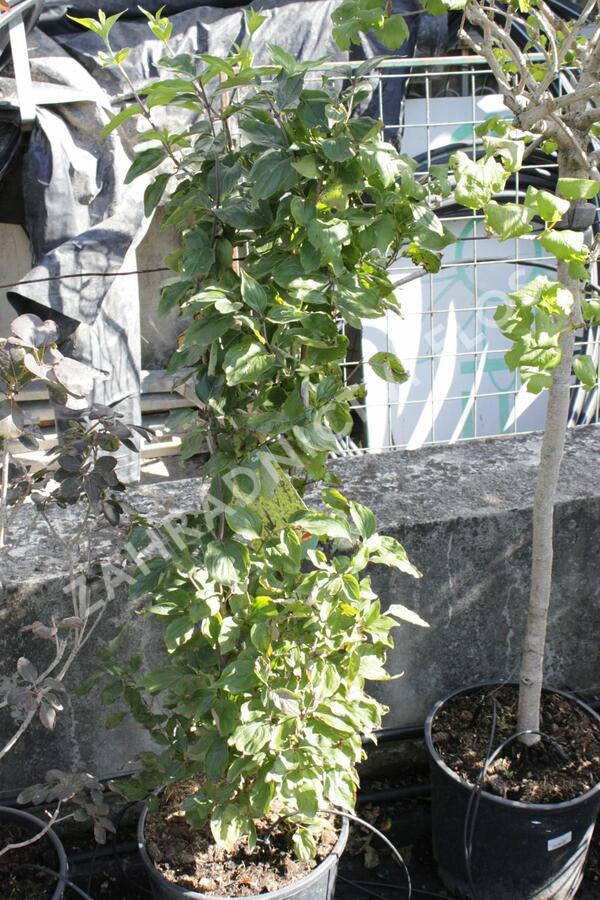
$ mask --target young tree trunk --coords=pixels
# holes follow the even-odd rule
[[[548,614],[552,581],[554,509],[561,463],[565,444],[575,337],[572,331],[561,336],[562,360],[553,373],[553,382],[548,395],[548,404],[534,499],[531,582],[526,631],[521,664],[517,731],[540,730],[540,707]],[[579,321],[581,282],[571,279],[566,262],[557,261],[557,280],[572,292],[575,300],[572,314],[575,322]],[[578,177],[589,177],[587,172],[573,171],[573,166],[561,161],[559,153],[559,171],[561,176]],[[539,735],[528,735],[520,739],[530,746],[540,741]]]
[[[4,549],[6,539],[8,491],[9,483],[9,471],[10,455],[6,443],[2,451],[2,473],[0,491],[0,549]]]

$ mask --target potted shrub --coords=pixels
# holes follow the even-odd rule
[[[398,604],[383,612],[364,572],[367,564],[383,564],[418,577],[399,542],[378,534],[374,514],[341,494],[326,464],[339,436],[353,430],[352,403],[362,390],[343,374],[348,342],[343,329],[397,307],[387,269],[402,254],[435,271],[443,247],[452,239],[426,202],[427,186],[415,178],[415,165],[382,139],[380,122],[352,114],[371,89],[364,78],[377,61],[334,71],[348,83],[336,90],[319,63],[299,62],[274,45],[269,65],[254,67],[249,41],[265,17],[250,9],[245,12],[246,37],[227,59],[170,50],[170,23],[160,14],[148,15],[150,27],[165,43],[164,78],[135,93],[135,102],[121,111],[106,129],[137,116],[145,143],[133,161],[128,179],[161,167],[145,191],[147,213],[167,194],[165,221],[181,232],[181,247],[168,260],[177,277],[163,291],[162,311],[178,306],[189,321],[169,368],[193,384],[200,410],[186,415],[185,457],[209,447],[207,497],[196,515],[168,529],[139,525],[130,538],[143,555],[132,584],[133,595],[150,595],[146,614],[163,622],[167,664],[145,675],[121,659],[120,647],[102,648],[106,702],[120,699],[155,738],[160,750],[141,755],[142,771],[123,788],[129,797],[147,801],[140,823],[140,847],[157,896],[217,896],[330,897],[347,830],[335,811],[354,808],[362,735],[372,735],[386,710],[365,692],[365,681],[387,678],[384,666],[391,630],[401,619],[426,624]],[[127,48],[111,46],[110,30],[115,17],[78,21],[104,39],[107,63],[118,66],[126,78]],[[182,133],[154,128],[153,109],[160,105],[189,109],[192,123]],[[382,377],[401,383],[407,374],[394,355],[379,352],[369,362]],[[321,505],[310,509],[302,498],[308,483],[324,482]],[[128,712],[113,713],[112,725]]]
[[[600,802],[600,719],[574,696],[543,688],[543,667],[552,577],[553,514],[566,431],[572,372],[588,391],[597,385],[596,367],[591,357],[574,353],[576,335],[582,328],[599,324],[597,293],[589,291],[590,268],[597,260],[597,236],[589,247],[584,236],[597,217],[597,206],[588,202],[598,194],[598,151],[592,152],[600,96],[598,50],[600,24],[594,4],[587,4],[578,20],[566,22],[545,2],[511,4],[499,11],[474,0],[466,0],[465,21],[481,35],[481,42],[465,32],[467,43],[488,62],[515,122],[494,119],[480,128],[485,153],[476,162],[461,152],[454,154],[455,198],[469,209],[484,211],[487,229],[501,239],[533,240],[556,261],[556,277],[538,276],[513,293],[494,315],[502,332],[513,343],[505,358],[533,394],[548,389],[548,404],[533,507],[533,544],[530,594],[518,684],[468,687],[439,702],[427,719],[426,736],[431,760],[435,854],[448,887],[480,900],[573,897],[578,887]],[[521,169],[533,144],[557,156],[556,190],[529,189],[522,203],[496,202],[509,176]],[[538,58],[528,58],[513,39],[513,25],[525,30]]]

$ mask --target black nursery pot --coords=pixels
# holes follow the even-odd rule
[[[339,859],[344,851],[347,842],[349,829],[348,820],[344,818],[337,842],[328,857],[306,876],[279,890],[258,895],[256,900],[333,900]],[[178,886],[169,881],[162,876],[147,853],[144,832],[144,828],[148,810],[144,807],[138,823],[138,845],[141,858],[150,879],[152,895],[155,900],[231,900],[233,898],[195,892]]]
[[[49,841],[57,858],[56,865],[52,866],[60,877],[56,879],[57,884],[50,900],[61,900],[64,892],[64,880],[67,876],[68,870],[68,863],[65,851],[61,842],[54,831],[51,829],[40,839]],[[29,833],[32,837],[44,828],[44,823],[38,818],[24,811],[6,807],[0,806],[0,823],[17,825]],[[50,883],[53,877],[49,873],[47,878]]]
[[[582,879],[584,866],[600,805],[600,784],[573,800],[552,804],[535,804],[509,800],[484,792],[480,794],[472,847],[471,870],[476,900],[569,900],[573,898]],[[431,770],[433,847],[442,880],[448,888],[464,897],[474,898],[469,885],[464,853],[464,822],[473,787],[449,768],[432,745],[432,725],[441,708],[454,697],[471,693],[484,687],[494,688],[495,684],[482,684],[453,692],[436,704],[426,720],[425,735]],[[547,693],[559,694],[578,706],[600,725],[600,716],[568,692],[547,689]]]

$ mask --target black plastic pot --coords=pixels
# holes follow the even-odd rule
[[[56,864],[52,866],[60,876],[51,900],[61,900],[64,892],[64,880],[67,876],[68,870],[68,863],[65,851],[61,842],[54,831],[50,829],[41,840],[48,840],[52,846],[57,858]],[[0,824],[16,824],[30,833],[32,837],[44,827],[44,823],[38,818],[24,811],[0,806]],[[52,876],[48,873],[47,878],[51,880]]]
[[[475,893],[470,889],[464,850],[464,825],[469,801],[474,789],[447,766],[433,746],[432,725],[441,708],[453,697],[496,685],[480,684],[450,694],[436,704],[426,720],[425,737],[430,761],[431,781],[433,847],[442,880],[450,890],[475,900],[569,900],[573,898],[582,879],[585,861],[600,806],[600,783],[575,799],[555,804],[535,804],[508,800],[485,792],[480,793],[472,846],[471,873]],[[576,704],[600,725],[600,716],[570,693],[547,689],[548,693],[556,693]]]
[[[347,819],[343,819],[343,823],[337,842],[329,856],[305,877],[279,890],[259,895],[257,900],[333,900],[339,859],[344,850],[348,837],[349,828]],[[195,892],[177,886],[163,877],[155,867],[146,850],[144,830],[147,811],[145,807],[138,822],[138,844],[140,855],[150,879],[153,897],[158,900],[228,900],[232,898]]]

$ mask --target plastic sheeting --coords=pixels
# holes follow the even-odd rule
[[[41,106],[23,163],[23,188],[27,231],[31,241],[34,267],[8,297],[18,312],[33,311],[59,320],[64,338],[70,338],[72,355],[110,373],[107,381],[99,381],[90,400],[118,406],[129,421],[139,422],[140,346],[139,301],[136,284],[126,277],[117,277],[118,271],[135,269],[135,249],[147,227],[141,201],[144,184],[141,179],[126,187],[124,181],[134,147],[119,132],[102,141],[99,131],[119,108],[119,99],[130,92],[130,86],[117,70],[101,68],[96,60],[101,43],[91,32],[78,30],[64,15],[68,5],[70,15],[96,15],[98,4],[81,0],[70,5],[54,0],[45,4],[41,20],[29,39],[33,78],[77,91],[81,99]],[[259,63],[268,57],[267,43],[277,43],[299,59],[320,58],[347,59],[332,42],[330,16],[340,0],[267,0],[259,6],[269,17],[253,40]],[[205,52],[224,57],[233,43],[244,37],[243,9],[225,0],[212,4],[198,0],[176,0],[166,4],[173,24],[172,44],[177,52]],[[110,35],[113,48],[132,47],[125,64],[128,78],[136,87],[159,75],[156,63],[164,53],[162,43],[153,37],[136,5],[131,2]],[[412,55],[417,42],[428,52],[442,50],[445,37],[445,18],[421,14],[407,17],[411,36],[398,55]],[[384,118],[389,122],[399,122],[402,82],[390,78],[384,97]],[[369,58],[383,51],[377,41],[365,38],[361,47],[352,50],[353,58]],[[132,455],[122,465],[123,478],[137,479],[138,460]],[[419,0],[393,0],[394,12],[415,11]],[[109,14],[124,9],[123,0],[105,0],[101,7]],[[169,125],[183,126],[190,113],[170,111]],[[146,8],[154,10],[163,4],[146,0]]]

